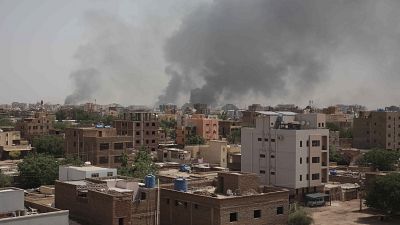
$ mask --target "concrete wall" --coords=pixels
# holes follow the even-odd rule
[[[16,188],[3,188],[5,189],[0,189],[0,213],[4,213],[13,212],[20,210],[24,210],[24,190]]]
[[[56,212],[53,212],[34,215],[17,217],[14,218],[0,219],[0,224],[5,225],[69,225],[68,211],[60,211]]]

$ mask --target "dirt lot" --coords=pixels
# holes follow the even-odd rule
[[[359,200],[353,200],[346,202],[340,202],[338,201],[332,202],[332,206],[328,206],[315,208],[308,208],[311,212],[314,219],[315,225],[357,225],[361,224],[386,225],[400,225],[400,218],[385,218],[383,222],[380,219],[380,214],[374,211],[363,206],[363,209],[360,213],[359,208]]]

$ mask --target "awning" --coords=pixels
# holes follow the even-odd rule
[[[322,193],[313,193],[311,194],[306,194],[306,198],[313,199],[328,197],[329,195]]]

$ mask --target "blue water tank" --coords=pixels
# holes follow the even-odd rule
[[[180,172],[190,172],[190,168],[191,169],[189,165],[183,164],[181,164],[180,167]]]
[[[337,171],[335,169],[331,169],[333,170],[330,170],[330,175],[337,175]]]
[[[145,179],[145,187],[148,188],[154,188],[156,185],[156,180],[154,175],[150,174],[146,176]]]
[[[188,188],[188,184],[186,179],[184,178],[178,178],[174,180],[174,190],[183,192],[187,192]]]

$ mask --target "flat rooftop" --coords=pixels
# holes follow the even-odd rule
[[[64,168],[70,168],[75,169],[79,171],[91,172],[92,171],[103,171],[110,170],[114,170],[116,169],[108,168],[93,166],[81,166],[83,167],[77,166],[67,166]]]

